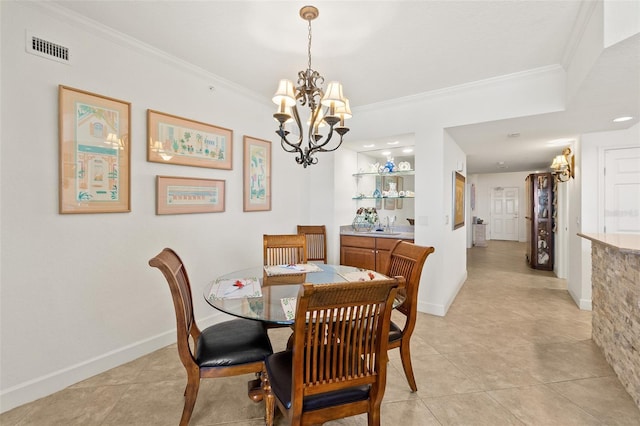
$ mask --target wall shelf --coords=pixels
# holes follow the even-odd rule
[[[412,196],[406,196],[388,197],[390,196],[384,197],[363,196],[359,197],[352,197],[353,200],[367,200],[371,199],[376,200],[381,199],[379,200],[390,199],[412,199],[416,197]]]
[[[389,172],[385,173],[375,172],[370,172],[354,173],[353,175],[354,177],[369,176],[404,176],[413,175],[415,174],[415,170],[404,170],[406,171]]]

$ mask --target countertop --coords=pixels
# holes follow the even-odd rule
[[[340,226],[340,235],[344,235],[366,237],[391,238],[392,239],[401,239],[414,240],[414,231],[412,226],[395,226],[392,233],[387,232],[377,231],[362,232],[354,231],[351,225]]]
[[[618,249],[622,252],[625,252],[640,255],[640,235],[636,234],[615,234],[593,233],[578,233],[577,235],[587,239],[593,241]]]

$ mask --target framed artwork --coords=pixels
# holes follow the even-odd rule
[[[131,103],[65,86],[59,84],[59,172],[60,176],[59,189],[59,210],[60,214],[79,213],[105,213],[130,212],[130,165]]]
[[[156,215],[225,212],[225,181],[223,180],[183,177],[157,176],[156,181]]]
[[[244,183],[243,198],[243,210],[246,212],[259,211],[267,211],[271,210],[271,142],[247,136],[243,136],[244,151],[243,158],[243,179]]]
[[[461,174],[457,172],[454,172],[453,216],[453,229],[457,229],[464,226],[465,212],[465,177]]]
[[[232,156],[233,134],[232,130],[148,109],[147,114],[147,132],[148,136],[147,155],[147,161],[228,170],[232,170]]]

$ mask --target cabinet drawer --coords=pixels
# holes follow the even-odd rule
[[[376,246],[375,238],[371,237],[348,236],[344,235],[341,238],[341,245],[346,246],[366,248],[374,249]]]
[[[387,238],[376,238],[376,248],[382,250],[391,250],[391,248],[395,245],[398,240],[399,239]]]

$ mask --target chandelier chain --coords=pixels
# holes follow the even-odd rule
[[[308,69],[311,69],[311,51],[312,35],[311,20],[308,20]]]

